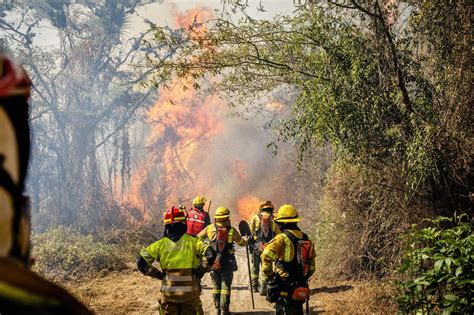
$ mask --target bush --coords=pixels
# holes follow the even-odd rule
[[[112,229],[103,229],[97,232],[93,239],[98,242],[110,245],[120,246],[121,253],[130,261],[136,260],[135,259],[142,248],[162,237],[163,228],[160,221],[160,224],[152,224],[143,225],[126,229],[110,228]]]
[[[474,278],[473,267],[474,257],[472,227],[466,220],[467,215],[451,218],[441,217],[434,220],[427,220],[430,226],[420,229],[415,224],[405,238],[407,248],[405,254],[403,263],[400,268],[400,272],[404,279],[398,282],[398,292],[397,301],[401,312],[408,313],[418,313],[443,312],[443,314],[473,314],[474,310],[473,294],[474,290]]]
[[[318,274],[325,278],[352,279],[359,279],[382,278],[390,275],[395,266],[399,264],[400,245],[399,236],[410,227],[410,221],[415,220],[417,211],[412,204],[413,213],[409,214],[404,204],[403,196],[400,192],[400,183],[395,172],[380,172],[363,167],[342,165],[335,163],[328,174],[328,179],[320,205],[320,212],[317,224],[316,246],[318,259]]]
[[[127,269],[125,258],[119,245],[110,245],[95,241],[92,235],[84,236],[70,228],[64,227],[57,227],[40,234],[33,235],[32,239],[33,249],[33,255],[36,259],[36,263],[34,266],[35,271],[49,279],[56,281],[60,281],[77,280],[94,276],[98,274],[105,274],[111,271],[117,271]]]

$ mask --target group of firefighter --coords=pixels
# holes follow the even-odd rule
[[[229,314],[233,274],[237,269],[237,262],[234,253],[234,244],[250,247],[252,256],[251,289],[265,295],[268,301],[276,304],[277,314],[303,314],[303,304],[309,297],[308,279],[314,271],[314,246],[296,224],[301,220],[295,208],[289,204],[281,206],[274,217],[274,205],[269,201],[260,205],[258,213],[249,221],[250,234],[242,236],[230,223],[230,210],[224,207],[217,208],[212,222],[204,207],[207,201],[205,197],[199,196],[193,200],[191,209],[186,210],[184,206],[172,207],[165,212],[163,217],[164,229],[163,237],[142,250],[137,261],[138,269],[146,275],[162,280],[160,310],[161,314],[203,314],[202,305],[200,300],[201,288],[200,281],[206,272],[210,272],[213,284],[213,296],[215,308],[219,314]],[[0,49],[0,314],[69,314],[88,315],[93,314],[73,296],[60,287],[40,277],[31,271],[28,198],[23,195],[28,166],[30,141],[28,120],[29,112],[28,100],[31,89],[31,82],[22,67],[4,54]],[[152,264],[159,261],[159,269]]]
[[[275,303],[276,314],[303,314],[303,304],[308,301],[310,294],[308,280],[315,271],[315,255],[313,243],[309,240],[307,235],[301,231],[297,224],[301,219],[293,205],[282,205],[274,216],[275,207],[270,200],[260,204],[258,211],[248,223],[249,235],[243,235],[231,225],[229,209],[221,206],[217,208],[212,223],[208,212],[204,210],[207,199],[203,196],[197,196],[192,203],[192,208],[188,209],[184,206],[172,207],[165,212],[163,217],[164,229],[163,237],[148,246],[141,251],[137,261],[138,269],[144,274],[162,280],[160,305],[160,314],[203,314],[200,297],[201,291],[200,281],[206,272],[210,272],[213,288],[213,301],[217,314],[230,314],[230,308],[233,274],[238,269],[234,245],[246,246],[250,249],[252,264],[250,275],[251,291],[266,296],[267,301]],[[160,269],[154,266],[155,261],[159,262]]]

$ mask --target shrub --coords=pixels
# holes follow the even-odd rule
[[[404,260],[400,268],[400,272],[404,280],[398,282],[398,292],[397,301],[401,312],[408,313],[420,313],[441,312],[445,314],[473,314],[474,310],[473,294],[474,290],[474,275],[473,271],[474,253],[473,249],[474,239],[471,226],[466,219],[466,215],[451,218],[441,217],[434,220],[427,220],[429,227],[419,228],[415,225],[405,238],[406,248]]]
[[[129,261],[133,261],[143,247],[159,239],[162,235],[163,228],[161,224],[152,223],[143,225],[126,229],[113,228],[109,229],[103,229],[97,232],[94,236],[94,240],[98,242],[110,245],[119,246],[122,253]]]
[[[92,235],[82,235],[70,228],[64,227],[56,227],[48,230],[44,233],[33,235],[32,239],[33,249],[33,256],[37,259],[33,269],[47,278],[58,282],[86,278],[113,271],[123,270],[127,268],[125,259],[120,247],[116,245],[105,244],[101,242],[96,242]]]
[[[316,225],[317,231],[316,241],[318,274],[325,278],[357,279],[378,278],[389,276],[400,262],[400,243],[399,236],[408,229],[422,211],[422,206],[412,201],[410,213],[406,207],[404,197],[401,191],[403,186],[398,179],[396,171],[387,170],[383,172],[366,167],[343,165],[335,163],[328,174],[328,178],[320,204],[320,214]]]

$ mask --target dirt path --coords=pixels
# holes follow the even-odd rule
[[[68,289],[74,293],[98,314],[157,314],[157,304],[161,282],[143,275],[134,268],[122,272],[110,274],[106,276],[82,283],[67,285]],[[393,313],[386,301],[383,301],[383,288],[370,283],[362,282],[353,283],[335,282],[324,282],[314,281],[312,285],[312,297],[310,301],[311,314],[321,313],[332,314],[384,314]],[[237,254],[239,269],[234,275],[231,308],[232,312],[238,314],[272,314],[273,308],[271,304],[267,302],[263,296],[254,293],[256,310],[252,310],[251,296],[248,290],[248,275],[245,251],[239,250]],[[212,300],[212,287],[210,277],[208,273],[203,279],[203,291],[201,297],[205,314],[215,314]]]

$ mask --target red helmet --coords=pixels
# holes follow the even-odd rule
[[[15,96],[22,95],[27,98],[30,94],[31,82],[27,75],[21,66],[17,64],[11,59],[2,55],[1,50],[0,51],[0,97],[2,98]]]
[[[186,219],[186,215],[184,210],[173,206],[165,212],[163,217],[163,221],[165,225],[174,223],[178,222],[185,223]]]

